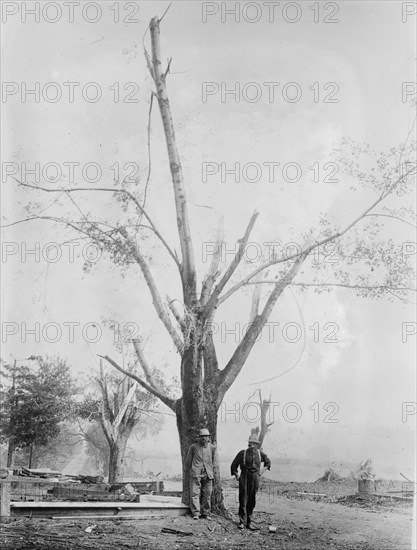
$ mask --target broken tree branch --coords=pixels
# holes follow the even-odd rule
[[[115,368],[124,374],[132,378],[138,382],[142,387],[154,395],[162,401],[166,405],[175,412],[176,410],[176,400],[167,396],[160,391],[141,379],[135,374],[125,369],[119,365],[108,356],[97,355],[104,359],[108,362]]]
[[[214,244],[214,249],[210,264],[209,270],[203,281],[202,286],[200,300],[201,306],[206,304],[215,282],[215,281],[219,275],[219,266],[221,255],[221,250],[223,239],[224,234],[223,227],[223,219],[220,219],[219,224],[217,231],[216,240]]]
[[[183,343],[180,335],[172,323],[169,315],[166,310],[161,298],[156,284],[146,260],[145,259],[136,243],[129,236],[126,230],[124,228],[119,231],[125,239],[131,254],[138,264],[141,270],[151,294],[154,307],[158,315],[171,337],[178,351],[181,353],[183,348]]]
[[[151,21],[149,27],[150,31],[152,56],[149,60],[148,67],[156,87],[156,93],[165,135],[175,199],[178,232],[180,240],[182,260],[181,267],[181,272],[184,300],[185,305],[190,308],[196,303],[196,276],[194,255],[192,243],[184,181],[181,162],[177,146],[174,124],[166,86],[166,79],[162,70],[160,40],[160,20],[155,16]]]
[[[218,306],[222,303],[238,290],[244,286],[250,281],[259,273],[263,271],[269,267],[280,263],[284,263],[301,256],[305,256],[311,253],[315,249],[339,238],[345,234],[360,221],[367,217],[372,210],[382,202],[385,198],[391,194],[400,183],[416,170],[412,168],[402,175],[383,193],[368,207],[342,230],[335,233],[307,247],[307,248],[281,259],[274,258],[256,269],[246,277],[232,287],[223,295],[218,298]]]
[[[72,188],[48,188],[37,185],[34,185],[22,182],[11,176],[17,183],[23,186],[46,192],[50,192],[54,193],[58,192],[67,194],[76,192],[89,191],[120,193],[126,194],[134,203],[142,214],[143,214],[148,221],[152,230],[161,242],[173,259],[179,269],[180,269],[180,265],[176,255],[169,246],[156,227],[149,215],[142,206],[137,198],[132,193],[125,189],[103,188],[80,187]],[[38,216],[34,216],[35,220]]]
[[[252,323],[248,328],[243,338],[239,344],[225,368],[221,371],[219,376],[220,382],[218,396],[218,405],[220,406],[224,396],[240,372],[260,333],[268,320],[277,300],[297,274],[302,264],[307,256],[305,255],[298,257],[286,274],[275,284],[275,287],[269,296],[261,314],[257,315]]]
[[[219,296],[225,286],[237,268],[241,260],[250,235],[258,216],[258,212],[254,212],[247,227],[243,237],[239,241],[239,246],[238,250],[229,266],[214,289],[204,309],[204,314],[205,318],[209,318],[213,310],[217,305]]]

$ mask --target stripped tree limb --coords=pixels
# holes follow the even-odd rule
[[[152,230],[161,242],[173,259],[179,269],[180,269],[180,264],[177,256],[162,236],[156,227],[149,215],[142,206],[137,198],[132,193],[125,189],[99,188],[84,187],[68,188],[48,188],[37,185],[34,185],[22,182],[11,176],[19,184],[23,186],[46,192],[53,192],[51,193],[59,192],[68,194],[70,193],[84,191],[93,191],[102,192],[121,193],[126,194],[134,203],[148,221]],[[38,216],[34,216],[33,219],[39,218]]]
[[[124,395],[115,419],[113,423],[113,427],[115,431],[118,430],[120,425],[127,410],[131,403],[134,398],[138,385],[138,381],[133,381],[126,395]]]
[[[214,249],[211,260],[209,270],[204,279],[202,285],[200,300],[201,306],[206,304],[215,282],[215,281],[219,275],[219,265],[221,257],[222,248],[222,244],[224,236],[223,219],[222,217],[219,221],[219,223],[216,236],[216,240],[214,244]]]
[[[246,277],[237,283],[224,294],[218,298],[218,306],[222,303],[238,290],[244,286],[259,273],[271,266],[276,264],[283,263],[301,256],[307,255],[317,248],[339,238],[345,234],[360,221],[367,217],[371,211],[393,192],[395,188],[415,170],[415,168],[401,176],[383,193],[367,208],[341,231],[339,231],[328,237],[316,242],[305,249],[280,259],[275,259],[275,258],[256,269]]]
[[[119,230],[124,238],[132,256],[138,264],[141,270],[151,294],[154,307],[158,315],[171,337],[178,351],[181,353],[183,348],[183,343],[180,335],[172,323],[169,315],[161,298],[156,284],[149,267],[136,242],[131,239],[124,228]]]
[[[232,261],[210,296],[204,309],[204,314],[207,319],[215,307],[217,307],[218,299],[220,294],[240,263],[247,243],[252,230],[258,216],[258,212],[254,212],[246,229],[244,236],[239,241],[239,248]]]
[[[184,333],[186,326],[183,315],[179,312],[175,306],[175,300],[170,299],[169,296],[166,296],[166,300],[169,308],[171,312],[180,326],[182,332]]]
[[[248,328],[244,336],[226,366],[219,374],[219,388],[218,405],[220,406],[224,396],[240,372],[260,333],[268,320],[278,298],[289,284],[296,276],[307,255],[305,254],[296,259],[293,265],[289,270],[275,285],[275,287],[269,296],[261,314],[257,315],[252,323]]]
[[[132,378],[138,382],[142,387],[158,398],[166,405],[175,412],[176,410],[176,400],[167,396],[160,391],[149,384],[140,378],[135,374],[125,369],[119,365],[108,356],[97,355],[104,359],[115,368],[124,374]]]
[[[387,285],[361,285],[338,283],[314,283],[292,282],[287,286],[310,287],[338,287],[351,289],[378,290],[396,291],[417,292],[417,288],[403,287],[395,287]],[[264,280],[260,282],[250,282],[246,284],[248,285],[276,284],[277,280]]]
[[[153,377],[152,372],[145,357],[142,349],[140,346],[139,340],[133,338],[132,342],[139,362],[144,372],[146,380],[150,385],[156,389],[158,385]]]
[[[174,124],[166,86],[166,73],[162,72],[160,41],[159,17],[154,17],[151,21],[149,26],[151,38],[152,54],[151,59],[147,56],[149,70],[156,87],[156,93],[164,130],[174,191],[178,230],[181,248],[182,261],[181,266],[181,276],[182,280],[184,304],[190,308],[196,303],[196,275],[194,255],[192,243],[185,189],[181,162],[176,142]]]
[[[152,110],[153,104],[154,92],[151,92],[150,101],[150,105],[148,115],[147,138],[148,162],[148,169],[147,176],[144,188],[144,195],[143,199],[142,208],[144,209],[146,205],[147,195],[148,188],[150,180],[152,167],[151,144],[151,120]],[[141,217],[143,214],[143,209],[141,212]],[[139,222],[140,224],[140,217]]]
[[[259,406],[261,414],[261,422],[260,427],[253,428],[251,431],[251,436],[254,435],[258,438],[261,446],[263,444],[265,437],[269,430],[270,426],[272,426],[275,422],[267,423],[267,415],[270,407],[271,401],[271,394],[268,399],[262,399],[261,389],[257,389],[248,399],[248,403],[250,400],[257,393],[259,397]]]
[[[263,273],[259,273],[256,277],[256,280],[252,283],[256,285],[253,292],[252,299],[251,310],[249,318],[249,324],[253,324],[252,323],[258,314],[259,310],[259,306],[261,294],[261,284],[263,277]]]
[[[390,214],[378,213],[370,213],[372,214],[368,214],[364,217],[386,217],[394,219],[406,224],[412,227],[417,228],[417,225],[414,224],[402,218]]]

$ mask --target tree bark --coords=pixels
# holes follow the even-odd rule
[[[8,444],[7,464],[7,468],[13,468],[14,464],[14,440],[13,436],[10,436]]]
[[[189,507],[190,501],[190,473],[186,467],[186,459],[189,448],[197,439],[197,429],[195,429],[185,420],[180,411],[177,415],[177,425],[180,443],[182,466],[183,483],[182,496],[182,502]],[[223,494],[221,484],[220,470],[218,461],[215,461],[214,468],[214,480],[212,498],[211,504],[213,513],[224,513],[225,511]],[[205,418],[207,420],[196,425],[205,426],[209,429],[211,436],[211,442],[216,445],[217,443],[217,411],[211,410],[206,413]]]
[[[192,308],[196,303],[197,299],[196,292],[196,276],[194,256],[188,213],[186,196],[181,162],[177,146],[173,118],[166,86],[166,77],[169,71],[169,62],[165,73],[162,69],[160,43],[160,20],[155,16],[151,21],[149,26],[152,46],[152,61],[146,52],[148,67],[156,87],[156,95],[164,130],[174,193],[177,217],[177,226],[180,239],[181,254],[182,258],[181,269],[184,303],[188,308]]]
[[[33,458],[33,450],[34,446],[35,445],[31,444],[29,450],[29,459],[28,468],[30,469],[32,468]]]
[[[257,389],[255,393],[251,395],[250,399],[257,393],[259,396],[259,405],[261,417],[260,418],[260,426],[255,428],[251,429],[251,436],[255,436],[258,438],[261,445],[262,446],[265,437],[269,430],[269,428],[274,422],[267,423],[267,415],[270,407],[271,401],[271,396],[267,399],[262,399],[261,389]]]
[[[204,351],[188,349],[182,358],[181,371],[183,375],[183,396],[177,403],[176,414],[182,461],[183,485],[182,502],[189,506],[190,492],[190,473],[186,467],[186,457],[191,444],[197,440],[199,428],[206,427],[211,435],[211,442],[217,446],[218,393],[217,369],[213,367],[217,365],[214,348],[208,347]],[[212,498],[212,512],[225,513],[224,502],[221,483],[219,464],[217,459],[214,465],[214,482]],[[202,374],[202,367],[203,355],[204,359],[204,380]]]
[[[115,441],[110,444],[109,472],[108,481],[110,483],[115,483],[122,482],[124,477],[125,457],[125,452],[127,443],[130,433],[128,434],[125,433],[121,436]]]

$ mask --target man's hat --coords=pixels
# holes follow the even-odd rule
[[[249,438],[248,443],[255,443],[259,445],[261,444],[257,436],[255,436],[251,435]]]
[[[210,436],[210,433],[208,429],[204,428],[199,430],[199,434],[197,434],[201,437],[202,436]]]

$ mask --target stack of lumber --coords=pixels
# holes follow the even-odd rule
[[[140,496],[138,492],[133,489],[129,490],[124,486],[120,489],[116,491],[110,491],[110,486],[105,483],[90,484],[82,483],[72,484],[74,483],[61,483],[54,486],[48,493],[58,500],[65,500],[82,502],[91,501],[96,501],[100,502],[111,501],[138,502],[140,501]]]
[[[61,474],[59,471],[55,471],[48,468],[34,469],[25,468],[21,468],[21,469],[12,471],[14,475],[26,477],[36,477],[44,479],[61,476]]]
[[[155,493],[159,494],[164,492],[164,483],[161,481],[130,481],[128,485],[132,486],[134,490],[140,493],[145,494]],[[127,485],[123,483],[116,483],[111,486],[111,491],[120,490]]]

